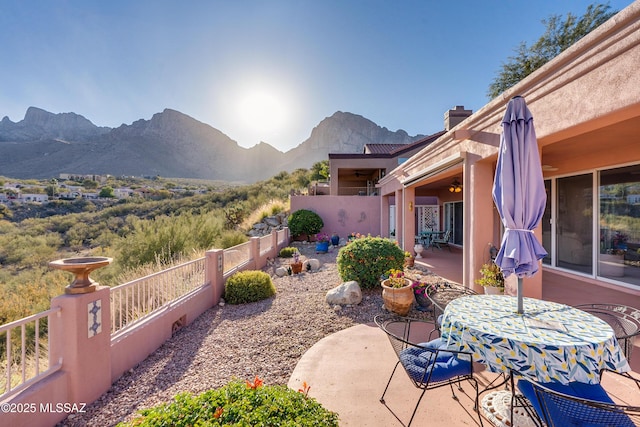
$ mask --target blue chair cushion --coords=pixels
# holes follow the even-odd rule
[[[453,353],[445,351],[441,351],[436,354],[435,350],[446,350],[446,343],[440,337],[429,342],[418,344],[421,347],[410,347],[400,352],[400,361],[409,376],[414,380],[418,382],[438,382],[447,380],[456,376],[465,375],[471,373],[471,361],[457,358]]]
[[[560,393],[579,398],[591,400],[604,403],[615,404],[600,384],[589,384],[577,382],[572,382],[566,385],[555,382],[541,384],[546,388]],[[574,402],[569,403],[569,406],[574,406],[581,414],[580,418],[573,418],[564,413],[551,402],[547,400],[547,408],[552,419],[558,419],[563,420],[561,425],[567,424],[573,426],[594,427],[602,425],[599,423],[591,423],[587,420],[593,419],[600,410],[596,408]],[[532,383],[525,379],[520,379],[517,386],[522,393],[531,403],[537,413],[543,420],[545,419],[540,402],[537,397]],[[626,414],[620,412],[615,425],[619,427],[628,426],[634,426],[633,423]]]

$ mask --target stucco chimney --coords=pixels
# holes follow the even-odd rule
[[[472,110],[465,110],[463,106],[457,106],[453,109],[449,109],[444,115],[444,125],[446,132],[453,128],[464,120],[472,114]]]

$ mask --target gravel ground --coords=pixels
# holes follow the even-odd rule
[[[144,361],[118,379],[106,393],[86,408],[86,412],[71,415],[57,426],[110,426],[134,418],[138,410],[169,401],[178,393],[189,392],[196,394],[222,386],[232,379],[252,379],[257,375],[267,384],[286,384],[301,356],[318,341],[328,335],[360,323],[372,322],[375,315],[384,312],[380,288],[363,291],[363,300],[358,306],[338,308],[329,306],[325,301],[326,292],[341,283],[335,264],[337,250],[324,254],[315,254],[315,245],[301,243],[297,245],[303,257],[319,259],[323,264],[319,271],[280,278],[273,275],[276,266],[289,263],[278,258],[264,270],[271,273],[278,293],[272,298],[251,304],[216,306],[205,312],[191,324],[180,330]],[[439,277],[425,271],[410,269],[409,276],[420,275],[423,281],[437,281]],[[409,316],[424,317],[423,313],[413,310]]]

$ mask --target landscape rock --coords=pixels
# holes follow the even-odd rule
[[[307,272],[310,268],[311,271],[316,271],[320,269],[321,263],[318,259],[310,258],[312,259],[308,259],[303,262],[303,270]],[[307,265],[311,265],[308,268]]]
[[[359,284],[355,281],[350,281],[344,283],[339,286],[328,291],[325,298],[326,302],[330,305],[358,305],[362,300],[362,293]]]
[[[270,227],[276,227],[280,225],[281,223],[280,219],[276,216],[270,216],[263,219],[263,223]]]
[[[275,274],[279,277],[283,277],[289,274],[287,268],[283,267],[279,267],[275,270]]]

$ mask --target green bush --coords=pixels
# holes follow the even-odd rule
[[[282,249],[281,249],[279,253],[279,256],[282,258],[291,258],[297,252],[297,248],[293,247],[286,247]]]
[[[118,427],[183,426],[275,426],[286,426],[295,427],[299,426],[338,427],[338,415],[324,408],[315,399],[307,397],[305,392],[290,389],[283,385],[263,386],[258,378],[253,383],[235,380],[218,389],[210,390],[196,396],[186,393],[175,395],[174,402],[139,411],[141,415],[127,423],[120,423]]]
[[[265,272],[257,270],[250,270],[238,272],[231,276],[227,281],[225,287],[225,293],[224,298],[227,303],[234,304],[239,304],[259,301],[275,295],[276,291],[270,276]]]
[[[307,235],[308,239],[313,235],[321,231],[321,230],[324,225],[322,218],[316,213],[309,210],[301,209],[292,213],[288,218],[288,226],[292,235],[295,237],[303,234]]]
[[[343,281],[357,281],[362,288],[373,288],[379,285],[381,275],[391,269],[403,269],[405,255],[403,250],[395,243],[389,240],[378,237],[362,237],[354,240],[340,250],[337,257],[337,265],[338,271]]]

